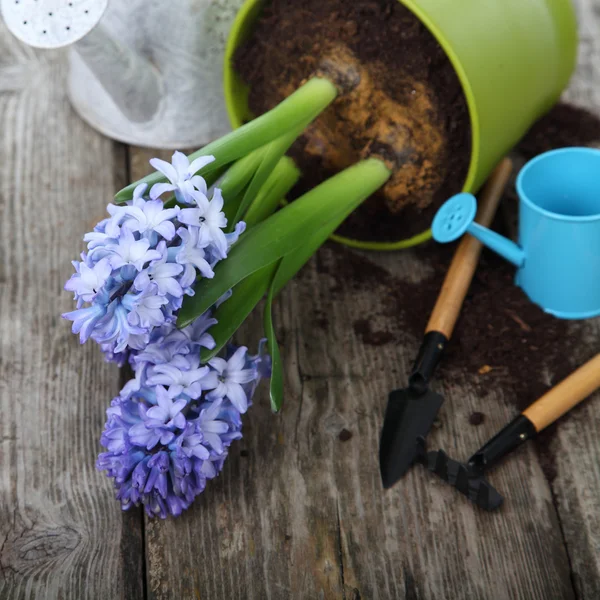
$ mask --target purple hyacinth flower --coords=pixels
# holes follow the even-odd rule
[[[205,195],[198,192],[193,192],[192,196],[196,204],[196,208],[185,208],[180,211],[179,218],[180,222],[200,229],[201,240],[208,241],[213,245],[221,259],[226,258],[228,245],[223,229],[227,226],[227,219],[222,211],[224,203],[220,189],[214,188],[212,199],[209,201]]]
[[[215,400],[221,398],[228,398],[240,413],[245,413],[248,407],[248,398],[244,389],[242,386],[257,378],[256,368],[246,368],[246,358],[247,348],[242,346],[236,350],[229,360],[217,357],[210,360],[209,364],[214,370],[207,379],[207,385],[211,385],[216,382],[215,388],[207,396],[207,400]]]
[[[72,332],[80,335],[80,343],[83,344],[89,339],[95,327],[105,316],[108,308],[102,304],[95,304],[93,305],[62,314],[62,317],[72,321]]]
[[[197,269],[205,278],[213,278],[215,273],[206,259],[205,247],[210,243],[210,239],[202,240],[199,227],[190,227],[186,228],[182,227],[178,229],[177,233],[183,242],[177,254],[175,259],[178,264],[185,265],[191,265]]]
[[[134,323],[130,322],[128,310],[119,299],[115,299],[109,305],[105,315],[96,325],[93,332],[93,339],[100,344],[110,344],[116,354],[122,352],[129,346],[135,348],[145,344],[147,335],[145,330]]]
[[[145,289],[137,294],[129,293],[123,298],[123,304],[128,310],[127,320],[129,324],[135,327],[148,328],[157,327],[163,325],[167,319],[161,308],[169,303],[169,298],[158,295],[158,287],[155,282],[151,282]]]
[[[157,200],[152,200],[148,201],[142,198],[134,198],[132,206],[124,206],[123,213],[126,218],[123,223],[123,227],[147,237],[153,233],[157,233],[167,241],[171,241],[175,235],[175,227],[172,221],[176,218],[180,210],[178,206],[172,208],[166,209],[161,201]]]
[[[187,458],[195,457],[204,460],[209,459],[210,453],[207,447],[203,445],[204,437],[202,431],[198,429],[194,423],[188,422],[183,432],[178,438],[176,447],[178,452],[182,454]],[[224,430],[228,431],[228,425],[223,422]]]
[[[140,291],[144,290],[153,282],[156,286],[159,295],[164,296],[168,294],[176,298],[183,296],[183,289],[177,278],[185,269],[179,264],[167,262],[168,252],[165,242],[160,242],[156,250],[162,255],[158,260],[154,260],[149,266],[138,274],[135,279],[133,284],[136,289]]]
[[[193,399],[198,399],[201,395],[203,390],[213,388],[207,387],[214,383],[214,378],[208,377],[211,369],[207,366],[200,366],[200,359],[198,354],[185,356],[184,364],[175,365],[171,363],[154,365],[147,379],[147,384],[151,386],[157,385],[168,386],[170,394],[177,396],[183,393]]]
[[[224,420],[220,420],[223,400],[217,400],[213,402],[207,402],[202,409],[199,416],[196,421],[197,429],[202,432],[204,441],[218,454],[224,453],[223,435],[229,431],[230,427]]]
[[[66,291],[71,291],[75,294],[75,298],[84,302],[92,302],[102,290],[112,272],[112,268],[109,260],[106,258],[99,261],[91,267],[82,262],[77,264],[77,271],[67,282],[64,287]]]
[[[99,455],[97,466],[114,480],[117,498],[125,511],[133,505],[142,504],[150,517],[176,516],[189,507],[194,498],[205,489],[207,481],[217,476],[222,469],[231,443],[241,437],[241,415],[236,406],[226,397],[210,400],[204,390],[197,400],[177,388],[182,383],[151,387],[150,380],[158,366],[175,366],[183,377],[187,372],[193,380],[200,375],[192,370],[207,369],[219,379],[218,371],[211,366],[199,367],[198,355],[200,347],[198,342],[203,339],[214,320],[208,313],[184,331],[175,330],[173,325],[156,328],[147,349],[131,356],[130,363],[136,367],[136,385],[126,385],[107,411],[107,422],[100,441],[108,450]],[[249,405],[256,383],[262,374],[258,363],[265,361],[263,356],[248,356],[246,349],[231,348],[227,353],[228,358],[222,371],[230,380],[235,379],[235,373],[248,372],[253,374],[254,380],[242,384]],[[163,374],[171,375],[168,370],[163,368]]]
[[[136,240],[132,231],[122,228],[117,244],[112,244],[106,247],[110,252],[110,262],[113,269],[117,269],[126,265],[133,265],[138,271],[142,271],[145,265],[151,261],[161,258],[160,253],[156,250],[150,248],[150,242],[146,239]]]
[[[167,178],[170,183],[158,183],[152,186],[150,193],[151,200],[155,200],[164,193],[168,191],[174,191],[177,199],[181,202],[189,204],[193,203],[192,194],[196,189],[205,195],[207,191],[207,186],[204,178],[196,174],[203,168],[215,160],[214,156],[203,156],[196,159],[190,163],[189,160],[183,153],[176,151],[173,155],[171,164],[163,160],[156,158],[150,160],[150,164]]]
[[[211,312],[207,311],[199,317],[194,320],[191,324],[181,330],[190,341],[200,347],[204,347],[212,350],[216,345],[214,338],[208,332],[209,328],[217,323],[217,319],[213,318]]]

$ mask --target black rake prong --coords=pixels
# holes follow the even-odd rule
[[[482,470],[472,469],[470,465],[461,463],[450,458],[442,449],[428,453],[427,465],[429,470],[454,487],[462,494],[479,507],[487,511],[496,510],[503,502],[503,498],[495,488],[484,478]]]
[[[487,480],[480,478],[480,483],[475,502],[478,506],[488,511],[492,511],[498,508],[502,505],[504,498]]]
[[[456,479],[454,485],[460,492],[470,498],[470,486],[469,473],[467,469],[463,464],[459,464],[457,472]]]

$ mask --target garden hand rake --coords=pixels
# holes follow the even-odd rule
[[[429,469],[469,498],[473,503],[486,510],[494,510],[502,504],[503,498],[485,478],[485,472],[507,454],[554,422],[590,395],[600,387],[600,354],[598,354],[526,409],[484,445],[464,464],[449,458],[443,450],[425,453],[423,437],[420,442],[422,460]]]

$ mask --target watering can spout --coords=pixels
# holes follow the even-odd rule
[[[525,256],[524,252],[517,244],[493,231],[481,226],[476,223],[472,223],[468,230],[468,232],[480,241],[487,247],[495,252],[519,268],[524,265]]]
[[[477,209],[477,202],[473,195],[466,193],[461,193],[452,197],[440,208],[435,217],[432,226],[432,232],[435,240],[441,243],[447,243],[457,239],[467,232],[471,234],[489,248],[516,266],[521,267],[525,260],[525,253],[517,244],[489,229],[474,222]]]
[[[162,95],[162,77],[156,68],[149,59],[108,33],[101,23],[82,39],[73,45],[74,50],[84,61],[124,116],[130,121],[136,123],[149,122],[157,113]]]

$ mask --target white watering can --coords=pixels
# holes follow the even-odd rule
[[[57,48],[70,45],[70,68],[68,91],[73,106],[84,120],[109,137],[134,145],[172,149],[203,145],[230,130],[222,94],[223,55],[227,33],[242,0],[113,0],[109,5],[108,0],[0,0],[3,18],[13,34],[25,43],[38,48]]]

